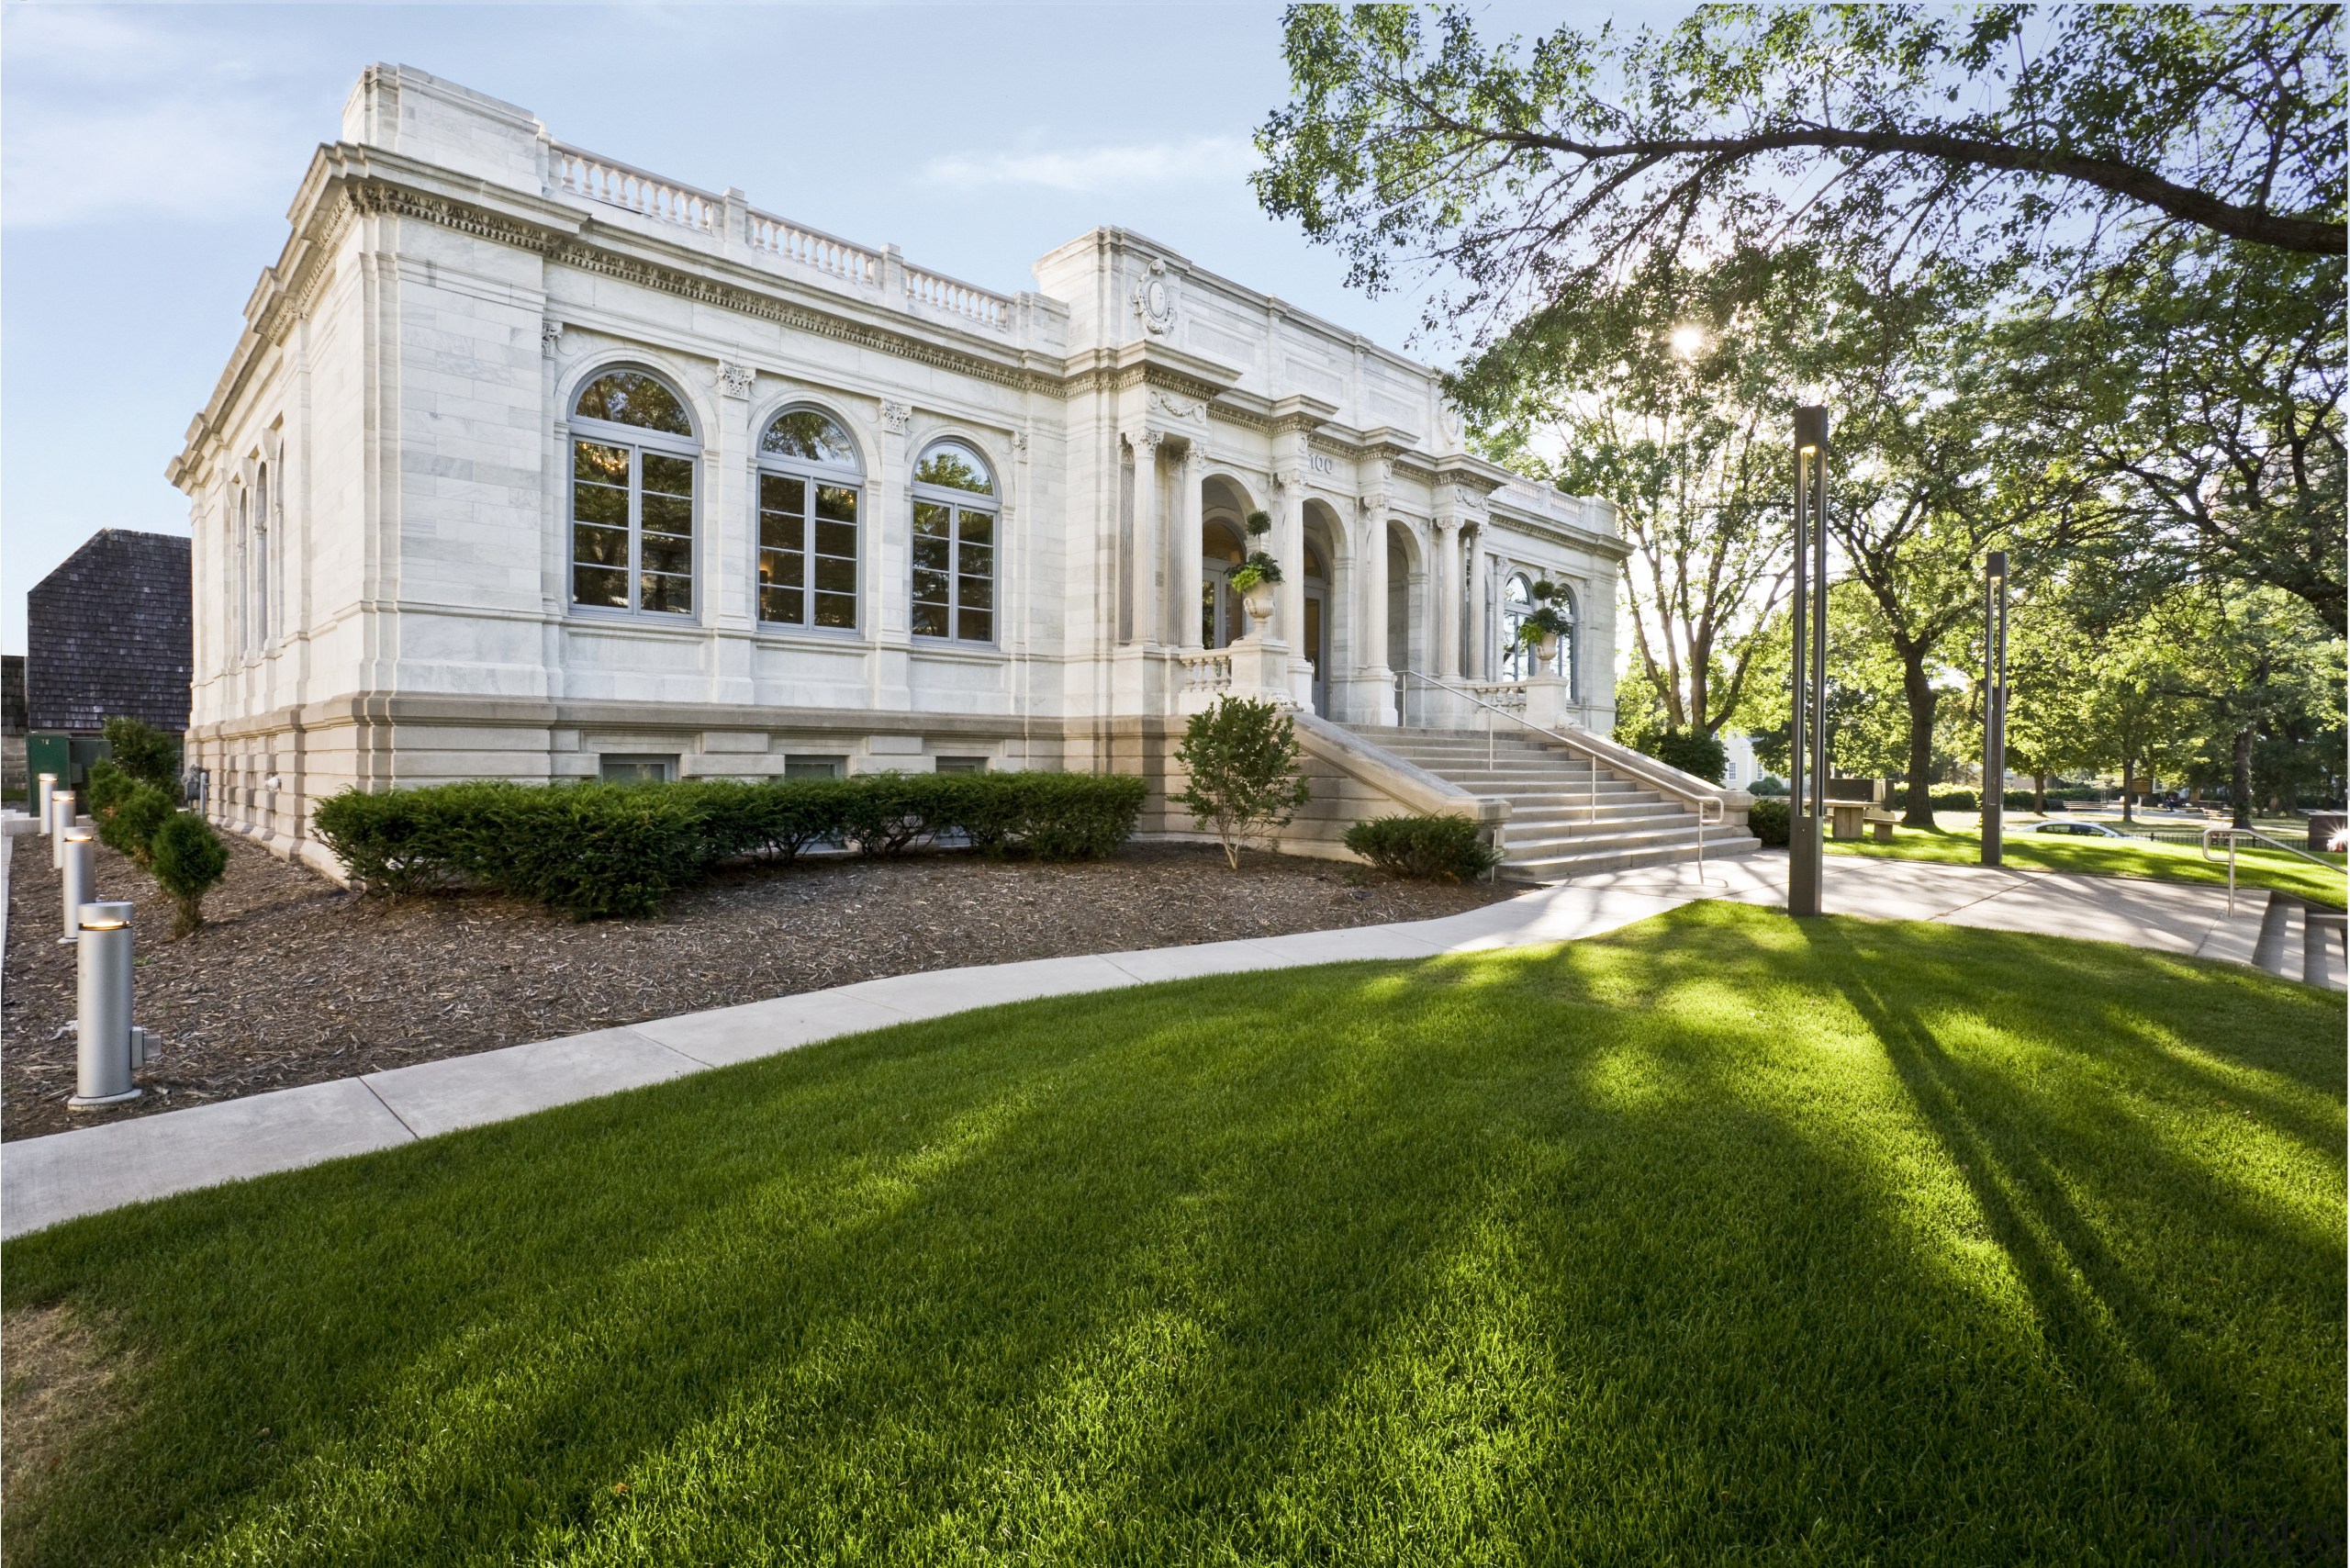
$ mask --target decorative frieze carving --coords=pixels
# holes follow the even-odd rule
[[[1204,407],[1203,403],[1187,399],[1162,389],[1154,389],[1150,395],[1152,406],[1170,417],[1181,421],[1204,423]]]
[[[721,362],[718,374],[722,391],[725,397],[740,399],[747,399],[752,391],[756,372],[750,366],[732,362]]]
[[[882,421],[892,434],[906,435],[913,412],[908,405],[885,399],[880,403],[879,411]]]

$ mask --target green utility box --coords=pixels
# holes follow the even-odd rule
[[[38,778],[43,772],[57,775],[60,788],[79,791],[86,782],[89,767],[95,761],[110,756],[110,746],[102,736],[53,732],[28,733],[26,741],[28,781],[36,791]]]

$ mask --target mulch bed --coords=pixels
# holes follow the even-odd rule
[[[71,1113],[64,1103],[73,1090],[74,949],[60,943],[59,879],[40,838],[17,839],[11,870],[5,989],[0,991],[0,1138],[11,1139],[630,1023],[922,970],[1435,918],[1511,896],[1516,889],[1362,879],[1341,864],[1254,855],[1234,874],[1212,846],[1132,846],[1106,862],[1055,866],[940,854],[888,861],[834,859],[730,872],[675,898],[661,920],[580,924],[510,900],[457,893],[390,900],[358,896],[234,838],[227,879],[207,900],[207,926],[188,939],[169,942],[170,907],[148,876],[110,850],[98,851],[102,896],[134,902],[139,939],[135,1017],[162,1039],[140,1081],[150,1092],[120,1109]]]

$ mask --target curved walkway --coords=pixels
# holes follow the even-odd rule
[[[1784,900],[1786,857],[1772,852],[1724,862],[1622,872],[1542,890],[1446,919],[1274,937],[915,973],[456,1058],[0,1145],[0,1237],[12,1237],[134,1202],[357,1154],[761,1057],[838,1036],[1001,1003],[1202,976],[1362,959],[1403,959],[1560,942],[1604,934],[1704,897],[1771,904]],[[2231,917],[2224,891],[2185,885],[1875,859],[1830,857],[1824,893],[1830,912],[1881,919],[1915,919],[2114,941],[2184,955],[2250,961],[2265,894],[2241,895]]]

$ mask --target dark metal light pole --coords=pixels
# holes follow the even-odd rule
[[[1986,672],[1984,718],[1984,760],[1981,799],[1981,864],[1987,867],[2001,866],[2005,775],[2005,712],[2008,694],[2006,667],[2008,561],[2005,551],[1991,551],[1986,558]]]
[[[1824,716],[1827,596],[1826,557],[1828,420],[1825,407],[1807,406],[1795,409],[1795,564],[1793,689],[1791,692],[1788,913],[1798,917],[1821,914],[1827,759]]]

